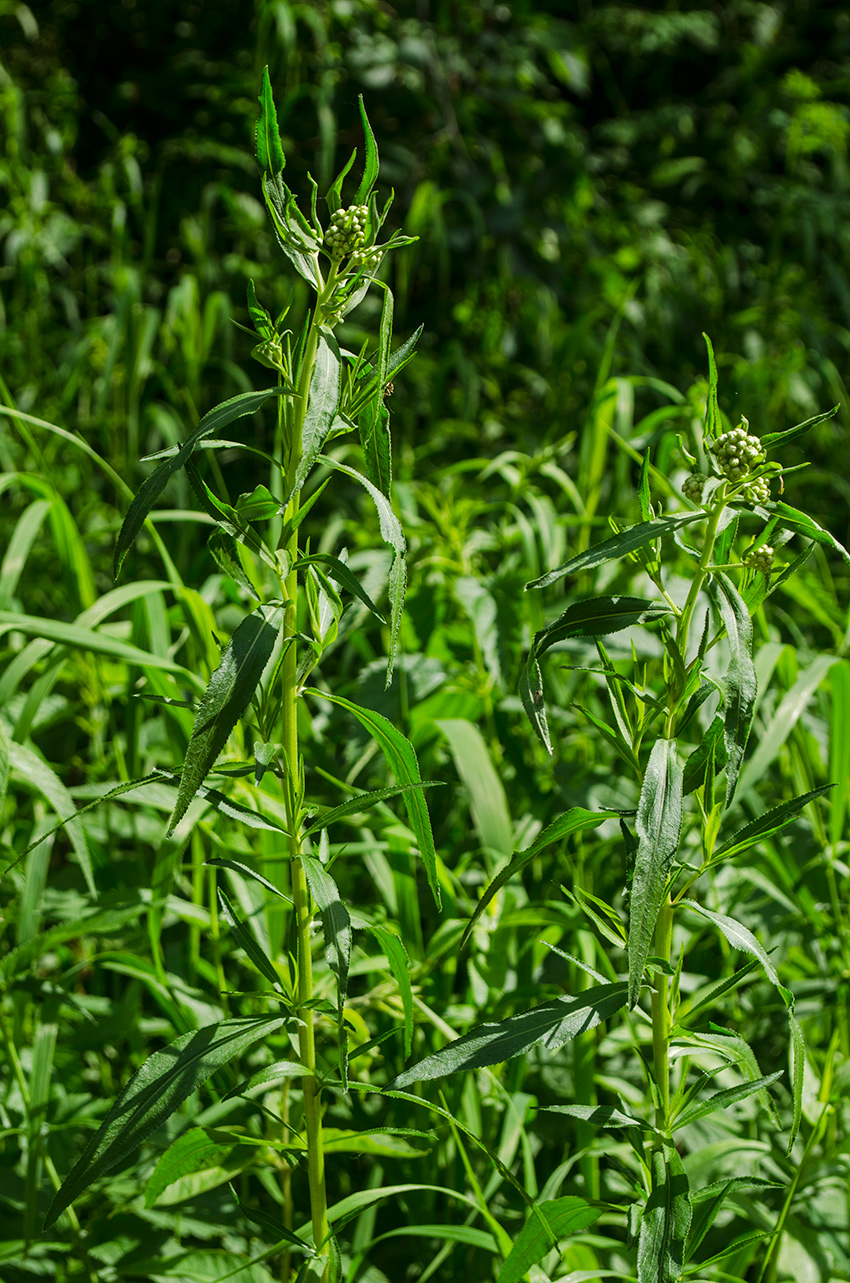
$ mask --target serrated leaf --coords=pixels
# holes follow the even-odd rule
[[[95,1136],[91,1138],[82,1155],[61,1186],[48,1210],[44,1228],[49,1228],[66,1208],[97,1179],[129,1154],[178,1108],[183,1101],[215,1071],[282,1026],[287,1017],[266,1015],[227,1020],[184,1034],[164,1049],[153,1054],[132,1077],[111,1108]]]
[[[829,783],[773,808],[743,827],[718,850],[713,857],[713,862],[739,855],[754,845],[767,839],[791,823],[803,808],[811,801],[826,794],[835,786]]]
[[[341,697],[311,688],[308,693],[344,708],[355,716],[379,745],[391,770],[402,784],[414,786],[405,790],[403,795],[409,819],[425,868],[431,890],[438,908],[441,902],[437,873],[436,854],[428,810],[421,788],[414,787],[422,783],[415,751],[407,738],[379,713],[355,704]]]
[[[709,583],[716,586],[715,598],[719,606],[730,649],[730,661],[725,681],[724,734],[727,753],[727,775],[726,808],[730,806],[733,799],[752,723],[757,692],[757,680],[752,655],[753,634],[751,618],[746,606],[728,576],[716,571]]]
[[[412,788],[426,788],[441,785],[441,781],[420,782],[416,784],[408,784],[389,787],[358,794],[338,806],[324,813],[303,831],[303,836],[309,836],[318,831],[326,828],[337,820],[353,814],[363,813],[377,803],[398,795]]]
[[[764,434],[761,438],[762,445],[766,448],[772,448],[777,445],[789,442],[804,434],[817,424],[832,418],[838,411],[841,405],[837,405],[827,411],[820,413],[801,423],[789,429],[783,431]]]
[[[498,1276],[498,1283],[519,1283],[531,1268],[544,1258],[559,1239],[586,1229],[596,1221],[601,1214],[603,1208],[594,1206],[578,1196],[566,1196],[558,1199],[544,1201],[538,1204],[520,1232]]]
[[[752,1190],[763,1191],[781,1188],[777,1183],[755,1177],[735,1177],[715,1182],[691,1193],[692,1211],[692,1219],[687,1241],[686,1259],[690,1260],[710,1228],[727,1197],[739,1190],[744,1191]]]
[[[780,1070],[764,1077],[735,1086],[716,1093],[704,1100],[695,1102],[687,1107],[675,1121],[674,1130],[677,1130],[713,1113],[726,1108],[735,1103],[761,1091],[781,1077],[784,1071]]]
[[[261,170],[276,174],[285,168],[285,157],[280,138],[276,111],[269,77],[268,66],[263,69],[259,101],[261,112],[255,129],[256,157]]]
[[[665,1152],[655,1151],[651,1158],[652,1180],[651,1192],[641,1216],[637,1261],[638,1283],[679,1283],[683,1266],[685,1242],[690,1225],[691,1213],[688,1179],[677,1151],[671,1146]]]
[[[608,813],[591,811],[575,806],[547,826],[529,846],[515,853],[510,860],[495,876],[480,899],[466,928],[461,943],[461,949],[465,946],[476,923],[496,893],[514,876],[518,873],[548,845],[583,829],[595,827],[611,817]]]
[[[319,455],[320,461],[333,468],[346,474],[363,486],[372,498],[378,513],[380,531],[383,539],[394,550],[388,581],[388,594],[391,608],[390,637],[386,686],[391,682],[406,585],[406,543],[402,528],[387,498],[365,477],[354,469],[330,457]]]
[[[593,986],[576,997],[563,997],[497,1023],[485,1024],[448,1044],[445,1048],[406,1070],[388,1085],[388,1089],[401,1088],[412,1083],[440,1078],[456,1072],[502,1063],[526,1052],[538,1044],[554,1052],[579,1034],[593,1028],[624,1006],[627,998],[627,985],[620,983]]]
[[[348,566],[337,557],[326,553],[318,553],[302,557],[294,564],[293,569],[309,566],[322,566],[327,567],[328,574],[343,588],[347,590],[367,607],[373,615],[383,623],[386,622],[374,603]]]
[[[781,501],[776,501],[764,505],[768,512],[779,517],[781,526],[839,553],[846,562],[850,562],[850,553],[832,535],[806,514]]]
[[[675,740],[659,739],[653,746],[643,781],[636,819],[638,842],[631,885],[628,944],[629,982],[629,1008],[633,1009],[638,1000],[644,967],[650,951],[656,919],[665,896],[671,863],[678,844],[682,819],[683,772],[677,756]]]
[[[631,1116],[613,1107],[594,1105],[570,1105],[562,1106],[541,1107],[540,1112],[550,1112],[576,1118],[593,1126],[604,1128],[624,1128],[635,1127],[653,1130],[648,1122]]]
[[[168,830],[170,836],[211,769],[237,722],[246,710],[270,658],[281,629],[284,614],[282,605],[267,604],[260,606],[240,623],[223,652],[219,666],[214,672],[198,709],[180,778],[177,797]]]
[[[114,579],[118,578],[125,558],[139,533],[148,514],[170,478],[186,464],[200,441],[217,430],[241,418],[254,413],[269,397],[283,395],[286,389],[275,387],[256,392],[242,393],[218,405],[206,414],[189,437],[178,446],[174,447],[142,484],[130,505],[117,539],[114,560]]]
[[[611,538],[578,554],[562,565],[526,585],[527,589],[545,587],[569,575],[574,575],[610,561],[620,559],[651,541],[669,534],[682,527],[705,519],[705,512],[698,511],[670,515],[638,524],[620,532]]]
[[[351,919],[341,899],[338,888],[333,878],[316,858],[301,854],[301,859],[311,896],[318,907],[322,923],[326,957],[329,967],[336,977],[338,989],[338,1006],[341,1012],[347,998],[348,980],[352,941]]]
[[[281,990],[280,978],[273,964],[260,947],[252,932],[245,927],[229,899],[221,888],[217,886],[216,890],[222,916],[229,925],[237,943],[244,951],[259,972],[269,980],[275,990]]]
[[[771,982],[776,986],[787,1006],[793,1006],[793,1001],[789,992],[781,983],[777,973],[767,953],[754,935],[742,924],[727,915],[714,912],[692,900],[682,899],[679,904],[691,909],[718,927],[733,948],[746,952],[758,959]]]
[[[379,172],[379,159],[376,141],[367,116],[362,95],[358,95],[358,104],[364,133],[365,149],[364,172],[355,197],[355,204],[365,204],[370,196]]]
[[[288,498],[299,491],[318,457],[335,419],[339,402],[341,370],[341,358],[338,345],[333,335],[319,334],[315,360],[311,377],[306,410],[303,423],[300,457],[292,491]]]

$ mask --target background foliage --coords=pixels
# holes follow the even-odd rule
[[[609,717],[602,680],[546,662],[556,759],[547,762],[523,719],[515,689],[528,640],[564,602],[521,592],[524,583],[608,531],[607,513],[635,521],[636,456],[649,445],[661,478],[682,479],[675,433],[691,436],[704,404],[704,329],[719,351],[722,410],[759,433],[781,429],[840,400],[843,408],[784,458],[813,463],[803,478],[807,511],[849,543],[845,370],[850,344],[848,177],[850,18],[840,4],[612,5],[325,2],[214,5],[53,0],[36,8],[0,0],[0,307],[0,397],[6,406],[65,427],[76,441],[11,417],[1,423],[0,610],[98,629],[101,654],[24,634],[2,614],[2,718],[11,743],[12,780],[1,818],[4,850],[15,853],[112,783],[180,762],[190,726],[186,710],[134,700],[140,676],[110,645],[128,641],[206,677],[243,606],[177,509],[195,507],[179,481],[157,523],[175,572],[142,540],[133,573],[150,577],[146,595],[103,600],[126,497],[78,440],[135,490],[146,472],[135,460],[180,439],[212,404],[257,385],[244,324],[247,279],[274,312],[293,288],[260,204],[250,141],[261,67],[270,63],[293,190],[305,191],[308,168],[324,187],[360,136],[356,99],[363,92],[396,200],[389,223],[421,238],[391,262],[397,332],[426,331],[390,402],[399,479],[395,498],[411,541],[411,590],[396,683],[383,694],[384,637],[363,611],[348,614],[329,660],[337,690],[394,718],[417,745],[423,777],[449,780],[433,810],[445,892],[442,915],[429,903],[396,805],[344,833],[346,896],[399,924],[412,962],[418,1059],[449,1035],[587,983],[579,967],[547,951],[543,938],[604,971],[622,966],[557,889],[563,880],[617,903],[623,888],[623,842],[614,823],[532,863],[463,956],[456,947],[480,889],[501,861],[568,805],[635,807],[636,789],[592,720]],[[183,1201],[146,1208],[139,1190],[187,1118],[213,1120],[229,1082],[217,1083],[81,1205],[86,1234],[20,1251],[50,1200],[49,1168],[64,1174],[110,1098],[151,1047],[228,1012],[221,976],[242,957],[216,919],[202,862],[211,855],[250,855],[244,837],[207,820],[163,842],[171,794],[156,787],[88,813],[83,826],[48,838],[3,879],[2,1267],[9,1277],[152,1277],[151,1258],[171,1260],[162,1277],[222,1277],[224,1255],[257,1250],[227,1183],[178,1188]],[[788,833],[718,880],[716,902],[763,933],[797,1001],[810,1049],[806,1183],[794,1191],[777,1277],[847,1278],[847,876],[844,838],[850,709],[845,568],[819,552],[759,616],[760,738],[741,788],[744,818],[833,778],[841,787]],[[560,1057],[535,1053],[490,1074],[442,1085],[454,1114],[498,1151],[529,1192],[611,1194],[632,1179],[626,1142],[599,1144],[578,1125],[533,1111],[534,1102],[641,1100],[644,1090],[619,1030]],[[352,1279],[490,1277],[496,1258],[466,1203],[421,1193],[363,1213],[350,1231]],[[441,1123],[425,1156],[390,1140],[330,1171],[333,1197],[414,1179],[465,1192],[516,1236],[525,1209],[488,1161]],[[761,1139],[745,1111],[687,1138],[708,1179],[751,1167],[785,1184],[803,1162]],[[365,738],[335,709],[312,727],[311,786],[319,798],[328,776],[365,788],[391,782]],[[363,938],[352,1002],[366,1041],[404,1023],[403,999],[375,944]],[[323,549],[345,540],[370,592],[384,569],[372,515],[346,491],[333,509],[316,507]],[[787,1036],[771,991],[757,981],[740,996],[736,1023],[766,1073],[785,1062]],[[626,1226],[604,1219],[570,1247],[562,1269],[629,1274]],[[432,1125],[399,1104],[370,1098],[333,1106],[332,1126]],[[751,1199],[711,1233],[717,1251],[748,1230],[772,1228],[783,1205],[784,1192]],[[695,989],[735,965],[695,923],[690,945]],[[363,1054],[361,1076],[386,1081],[404,1066],[403,1036]],[[464,1224],[471,1230],[459,1243],[389,1236],[406,1225]],[[722,1264],[729,1278],[757,1277],[758,1246],[743,1246]],[[221,456],[231,494],[254,484],[241,456]],[[252,1207],[275,1190],[245,1174],[239,1196]],[[571,642],[559,662],[594,665],[597,655]],[[373,318],[366,306],[345,329],[352,348]],[[175,875],[165,913],[138,914]],[[644,631],[638,653],[659,665],[658,638]],[[83,872],[90,858],[101,899],[94,905]],[[270,423],[257,418],[257,444],[270,445]],[[158,694],[186,696],[165,673]],[[154,967],[159,940],[168,981]]]

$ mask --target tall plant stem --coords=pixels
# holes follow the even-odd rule
[[[302,786],[297,724],[297,611],[298,589],[296,564],[298,556],[298,529],[291,534],[285,550],[288,558],[289,570],[283,585],[286,604],[283,629],[282,698],[282,733],[287,772],[286,791],[288,817],[291,890],[294,908],[297,964],[297,1004],[302,1023],[299,1027],[299,1050],[301,1062],[308,1071],[302,1078],[302,1087],[310,1205],[314,1242],[317,1248],[326,1240],[329,1230],[325,1182],[321,1108],[321,1089],[316,1073],[316,1057],[313,1015],[310,1006],[313,996],[312,951],[311,930],[313,907],[301,859],[300,822],[300,802]],[[300,459],[302,434],[319,335],[318,321],[326,288],[320,294],[305,345],[298,381],[298,395],[284,442],[286,453],[286,494],[291,493]],[[298,514],[299,497],[296,493],[290,500],[285,513],[285,522]]]

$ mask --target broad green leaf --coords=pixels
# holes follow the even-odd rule
[[[387,1086],[391,1090],[417,1082],[439,1078],[464,1070],[502,1063],[539,1045],[554,1052],[573,1038],[601,1023],[626,1004],[627,986],[621,983],[594,986],[575,997],[565,996],[499,1022],[480,1026],[402,1073]]]
[[[569,1105],[542,1107],[540,1112],[551,1112],[576,1118],[593,1126],[603,1128],[621,1128],[636,1127],[653,1130],[649,1122],[628,1115],[613,1107],[594,1105]]]
[[[278,1014],[228,1020],[184,1034],[164,1049],[153,1054],[128,1082],[55,1196],[48,1210],[44,1228],[49,1228],[66,1208],[97,1179],[134,1150],[198,1087],[217,1069],[239,1056],[247,1049],[282,1027],[287,1018]]]
[[[829,783],[771,809],[748,824],[717,850],[713,857],[713,862],[736,856],[758,843],[766,840],[788,825],[809,802],[829,792],[835,786]]]
[[[761,438],[762,445],[766,448],[772,448],[777,445],[786,443],[804,434],[817,424],[833,417],[840,408],[840,404],[827,411],[820,413],[801,423],[789,429],[783,431],[764,434]]]
[[[330,457],[320,455],[319,460],[326,465],[344,473],[354,479],[366,489],[376,506],[382,538],[389,544],[394,552],[389,575],[388,594],[391,608],[390,637],[386,686],[391,682],[406,584],[406,544],[402,528],[387,498],[365,477],[355,470]]]
[[[77,649],[91,651],[139,668],[154,668],[185,675],[186,670],[182,665],[90,628],[51,619],[27,616],[0,610],[0,635],[13,630]]]
[[[409,819],[425,868],[431,890],[438,907],[441,903],[437,872],[436,855],[428,810],[421,788],[415,786],[421,785],[418,762],[413,747],[404,735],[387,719],[377,712],[355,704],[341,697],[315,689],[308,689],[307,693],[328,700],[352,713],[376,741],[381,749],[390,768],[402,784],[414,787],[406,788],[403,795]]]
[[[264,484],[258,484],[252,492],[240,495],[235,506],[235,511],[241,522],[268,520],[279,514],[281,505],[280,500],[275,498]]]
[[[628,944],[629,982],[629,1006],[632,1010],[638,1001],[644,968],[651,948],[656,919],[665,897],[671,864],[678,844],[682,821],[683,771],[677,757],[675,740],[659,739],[654,745],[647,765],[638,806],[636,825],[638,841],[631,887]]]
[[[779,517],[780,526],[837,552],[846,562],[850,562],[850,554],[829,532],[825,530],[807,514],[781,501],[776,501],[764,505],[768,512]]]
[[[94,879],[91,857],[80,816],[68,791],[56,773],[33,748],[13,740],[8,743],[8,760],[11,770],[24,785],[42,795],[59,817],[59,825],[66,833],[92,898],[97,899],[97,891]],[[26,849],[32,850],[35,842]],[[47,836],[46,832],[38,841]]]
[[[578,1196],[566,1196],[559,1199],[544,1201],[536,1205],[535,1211],[526,1222],[519,1234],[498,1276],[498,1283],[520,1283],[530,1269],[547,1255],[557,1241],[566,1236],[586,1229],[600,1217],[603,1208],[594,1206]]]
[[[276,111],[269,76],[268,65],[263,70],[259,100],[261,112],[255,129],[256,159],[261,170],[276,174],[285,168],[285,157],[280,138]]]
[[[307,476],[317,459],[335,419],[340,396],[341,357],[336,339],[331,335],[320,334],[310,384],[301,440],[301,453],[292,490],[289,499],[301,489]]]
[[[746,606],[728,576],[716,571],[710,580],[726,631],[730,652],[730,661],[725,680],[724,719],[724,737],[728,756],[727,771],[726,808],[730,806],[734,796],[753,719],[757,687],[756,675],[752,654],[753,632],[751,619]]]
[[[292,569],[296,569],[310,565],[327,567],[328,573],[341,587],[346,589],[366,606],[382,623],[386,622],[371,599],[349,567],[337,557],[326,553],[318,553],[298,558]]]
[[[583,829],[595,827],[611,817],[608,813],[590,811],[580,807],[574,807],[546,827],[530,846],[515,853],[512,859],[495,876],[478,903],[461,941],[461,949],[465,946],[476,923],[495,894],[514,876],[519,872],[548,845]]]
[[[462,719],[438,719],[435,723],[448,741],[459,776],[467,790],[474,824],[482,846],[504,857],[509,857],[514,849],[510,812],[504,787],[494,767],[488,748],[479,729],[469,721]]]
[[[669,534],[685,526],[706,518],[704,510],[670,515],[638,524],[620,532],[611,538],[578,554],[562,565],[526,585],[526,589],[545,587],[569,575],[574,575],[612,560],[620,559],[651,541]]]
[[[309,836],[318,831],[328,827],[337,820],[352,814],[362,814],[376,804],[414,788],[426,788],[441,785],[441,781],[420,782],[416,784],[408,784],[380,789],[358,794],[336,807],[323,813],[303,831],[303,836]]]
[[[694,1122],[762,1091],[782,1076],[784,1071],[780,1070],[766,1076],[718,1092],[704,1100],[694,1102],[684,1109],[675,1121],[673,1130],[677,1130]]]
[[[216,761],[236,723],[246,710],[270,658],[282,626],[283,608],[278,603],[260,606],[240,623],[222,654],[220,664],[213,674],[197,712],[181,775],[173,813],[169,822],[168,835],[172,833]]]
[[[165,1262],[157,1259],[147,1267],[153,1271],[150,1276],[160,1283],[164,1279],[174,1278],[179,1283],[275,1283],[274,1278],[264,1266],[261,1258],[248,1261],[242,1256],[233,1252],[215,1249],[192,1250],[169,1257]]]
[[[413,1029],[413,999],[410,975],[410,963],[402,940],[388,927],[378,924],[370,924],[369,929],[379,943],[387,959],[391,971],[399,989],[404,1015],[404,1041],[405,1059],[412,1054]]]
[[[691,1209],[688,1180],[680,1156],[671,1145],[665,1152],[655,1151],[651,1158],[652,1182],[650,1195],[641,1214],[637,1261],[637,1274],[639,1283],[676,1283],[680,1280],[684,1259],[684,1249],[691,1219]]]
[[[283,395],[286,389],[274,387],[257,392],[242,393],[222,403],[208,412],[185,441],[172,449],[155,470],[146,478],[129,507],[116,543],[114,559],[114,579],[118,578],[125,558],[139,533],[148,514],[171,476],[184,466],[201,440],[221,428],[241,418],[254,413],[269,397]]]
[[[559,618],[535,635],[520,685],[520,692],[524,707],[535,731],[548,752],[552,752],[543,699],[542,676],[538,659],[554,644],[571,637],[603,636],[623,630],[637,624],[649,622],[670,614],[669,608],[646,600],[625,596],[617,597],[605,596],[582,600],[569,606]]]
[[[222,916],[230,927],[237,943],[244,951],[260,974],[270,981],[275,990],[281,990],[280,978],[271,960],[260,947],[252,932],[245,927],[227,896],[221,888],[217,887],[217,894]]]
[[[155,1205],[163,1193],[177,1182],[181,1182],[180,1197],[161,1201],[168,1203],[190,1197],[222,1184],[244,1167],[253,1154],[251,1148],[237,1146],[229,1136],[209,1132],[196,1126],[178,1137],[159,1159],[145,1187],[145,1207],[149,1208]],[[201,1176],[196,1185],[187,1188],[183,1184],[186,1177]]]
[[[355,197],[355,204],[366,204],[377,179],[379,168],[379,161],[377,145],[366,112],[362,95],[358,95],[358,102],[364,134],[365,149],[364,172]]]

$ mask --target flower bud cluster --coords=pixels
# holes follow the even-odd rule
[[[772,568],[775,554],[775,550],[771,545],[764,544],[757,548],[747,549],[743,555],[743,563],[750,568],[768,574]]]
[[[364,205],[355,205],[347,208],[340,208],[332,214],[329,227],[325,237],[324,247],[333,260],[340,260],[363,246],[368,208]]]
[[[738,482],[752,470],[755,463],[764,458],[764,451],[760,439],[750,434],[740,426],[719,436],[711,448],[721,473],[733,482]]]
[[[768,483],[766,479],[762,478],[753,481],[742,487],[741,496],[746,502],[753,504],[765,504],[769,502],[771,497]]]
[[[383,253],[382,249],[376,245],[368,249],[362,248],[351,254],[351,270],[358,271],[362,270],[368,274],[374,273],[380,263]]]
[[[704,486],[708,480],[707,476],[699,472],[693,472],[685,480],[682,487],[682,492],[685,497],[695,503],[699,503],[701,500]]]

